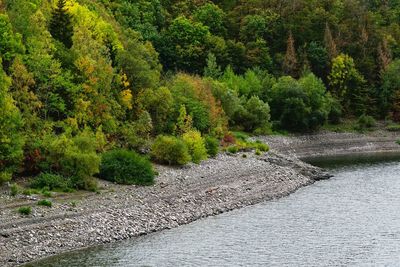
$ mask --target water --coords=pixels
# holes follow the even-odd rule
[[[286,198],[257,205],[199,221],[185,226],[132,240],[56,256],[36,264],[36,266],[200,266],[400,266],[400,161],[390,158],[390,162],[375,162],[368,157],[368,163],[352,162],[351,166],[329,159],[335,163],[331,171],[335,176],[331,180],[323,181],[302,189]]]

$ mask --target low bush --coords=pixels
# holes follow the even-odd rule
[[[0,171],[0,185],[6,182],[9,182],[10,181],[12,177],[12,173],[8,171]]]
[[[10,194],[11,196],[15,196],[19,193],[20,189],[18,185],[15,183],[13,183],[10,187]]]
[[[82,134],[74,137],[64,134],[60,136],[56,136],[50,137],[43,143],[43,147],[45,160],[42,164],[42,169],[44,172],[55,173],[59,174],[65,177],[71,177],[71,186],[78,189],[91,189],[96,186],[95,181],[91,177],[99,172],[100,158],[96,152],[97,146],[95,137],[82,133]]]
[[[182,138],[187,147],[192,159],[192,162],[198,164],[203,160],[207,159],[208,156],[207,151],[204,140],[203,139],[200,132],[193,130],[190,131],[182,135]]]
[[[215,157],[218,154],[219,150],[219,140],[215,138],[210,136],[206,136],[205,139],[205,145],[207,150],[207,154],[211,157]]]
[[[227,148],[227,151],[230,153],[235,154],[239,152],[239,148],[236,146],[231,146]]]
[[[361,131],[375,127],[376,123],[375,119],[373,117],[366,115],[361,115],[358,120],[357,123],[357,129]]]
[[[149,160],[139,155],[135,152],[126,150],[119,149],[107,152],[102,155],[100,170],[100,177],[105,180],[122,184],[150,185],[154,183],[154,179],[155,175],[153,168]]]
[[[19,213],[23,215],[28,215],[32,213],[32,211],[31,207],[27,206],[22,206],[24,207],[20,207],[18,210]]]
[[[400,125],[398,124],[393,124],[388,126],[387,125],[386,130],[393,132],[400,132]]]
[[[181,139],[171,136],[161,136],[163,135],[157,137],[152,146],[151,154],[153,158],[157,161],[161,163],[165,163],[171,165],[184,165],[191,161],[191,157],[189,153],[186,145]]]
[[[37,205],[41,206],[52,207],[52,202],[50,200],[42,199],[44,200],[39,200],[37,204]]]
[[[60,175],[48,173],[43,173],[39,175],[31,182],[30,187],[34,188],[35,189],[41,189],[46,188],[49,190],[57,190],[66,191],[70,188],[71,184],[70,180]]]

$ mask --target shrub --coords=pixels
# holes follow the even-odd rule
[[[400,132],[400,125],[392,124],[394,125],[390,125],[386,127],[386,130],[393,132]]]
[[[258,149],[256,149],[255,154],[255,155],[260,156],[262,154],[260,150]]]
[[[281,77],[273,87],[271,100],[270,102],[273,120],[279,121],[282,128],[291,131],[315,131],[326,122],[328,115],[331,110],[332,98],[327,92],[323,82],[312,74],[308,74],[297,81],[291,77]]]
[[[119,149],[110,151],[103,154],[102,157],[100,169],[100,177],[103,179],[121,184],[150,185],[154,183],[154,178],[155,174],[152,166],[149,160],[139,155],[135,152],[126,150]]]
[[[182,138],[188,148],[189,153],[191,156],[193,162],[198,164],[199,163],[203,160],[207,159],[207,151],[204,140],[203,139],[200,132],[193,130],[183,134]]]
[[[24,207],[20,207],[18,210],[19,213],[23,215],[27,215],[31,214],[32,210],[31,207],[27,206],[22,206]]]
[[[222,144],[224,147],[236,144],[236,139],[234,135],[232,133],[228,132],[227,134],[226,132],[222,140]]]
[[[206,136],[205,139],[205,144],[208,156],[214,157],[218,154],[219,150],[219,143],[218,139],[215,138],[210,136]]]
[[[236,146],[231,146],[227,148],[227,151],[230,153],[235,154],[239,152],[239,148]]]
[[[64,177],[60,175],[48,173],[41,173],[40,175],[35,178],[34,179],[31,183],[30,185],[32,188],[39,189],[47,188],[49,190],[60,190],[64,191],[69,189],[68,188],[72,185],[70,185],[70,181]]]
[[[97,147],[96,140],[88,135],[83,133],[75,137],[71,137],[66,134],[59,136],[49,138],[43,144],[45,152],[45,160],[42,169],[46,172],[56,173],[66,177],[71,177],[71,186],[81,189],[92,189],[94,185],[94,180],[90,178],[99,172],[100,158],[96,152]]]
[[[12,177],[12,173],[9,171],[0,171],[0,186],[3,183],[10,181]]]
[[[10,194],[11,196],[15,196],[19,193],[20,189],[18,185],[15,183],[13,183],[10,188]]]
[[[45,200],[39,200],[37,204],[37,205],[41,206],[52,207],[52,202],[49,200],[43,199]]]
[[[375,119],[373,117],[363,114],[365,115],[361,115],[358,120],[357,125],[358,130],[362,130],[369,129],[375,127],[376,123]]]
[[[252,148],[253,146],[256,150],[260,150],[262,152],[268,152],[270,148],[269,147],[268,145],[259,141],[254,142],[256,143],[252,143]]]
[[[171,165],[184,165],[190,162],[191,158],[186,145],[183,141],[178,138],[171,136],[161,136],[163,135],[157,137],[153,144],[151,154],[153,158],[159,162],[164,163]]]

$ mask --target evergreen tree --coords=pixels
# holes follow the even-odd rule
[[[338,55],[337,48],[336,44],[334,40],[329,26],[327,22],[326,24],[324,36],[324,40],[326,49],[328,53],[329,59],[331,60],[335,58]]]
[[[298,71],[298,64],[295,47],[294,44],[294,39],[291,31],[289,35],[287,42],[287,49],[284,60],[283,65],[283,69],[285,73],[293,77],[297,77]]]
[[[222,74],[221,68],[218,64],[215,56],[213,53],[209,53],[208,56],[207,61],[207,65],[204,69],[204,75],[205,77],[209,77],[214,79],[218,79]]]
[[[392,57],[391,52],[386,39],[383,39],[382,43],[378,45],[378,62],[381,75],[382,74],[385,72],[392,61]]]
[[[66,0],[59,0],[56,7],[53,11],[52,16],[49,27],[49,30],[52,36],[57,40],[63,43],[67,48],[71,48],[72,44],[73,28],[71,22],[71,16],[67,13],[66,6]]]

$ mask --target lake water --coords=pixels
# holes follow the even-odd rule
[[[288,197],[274,201],[267,202],[195,222],[185,226],[118,243],[65,254],[47,259],[34,265],[43,267],[52,266],[211,266],[400,266],[400,162],[399,158],[384,158],[385,162],[376,162],[377,157],[359,158],[354,156],[344,161],[330,159],[328,165],[322,161],[318,163],[332,168],[333,178],[301,189]]]

